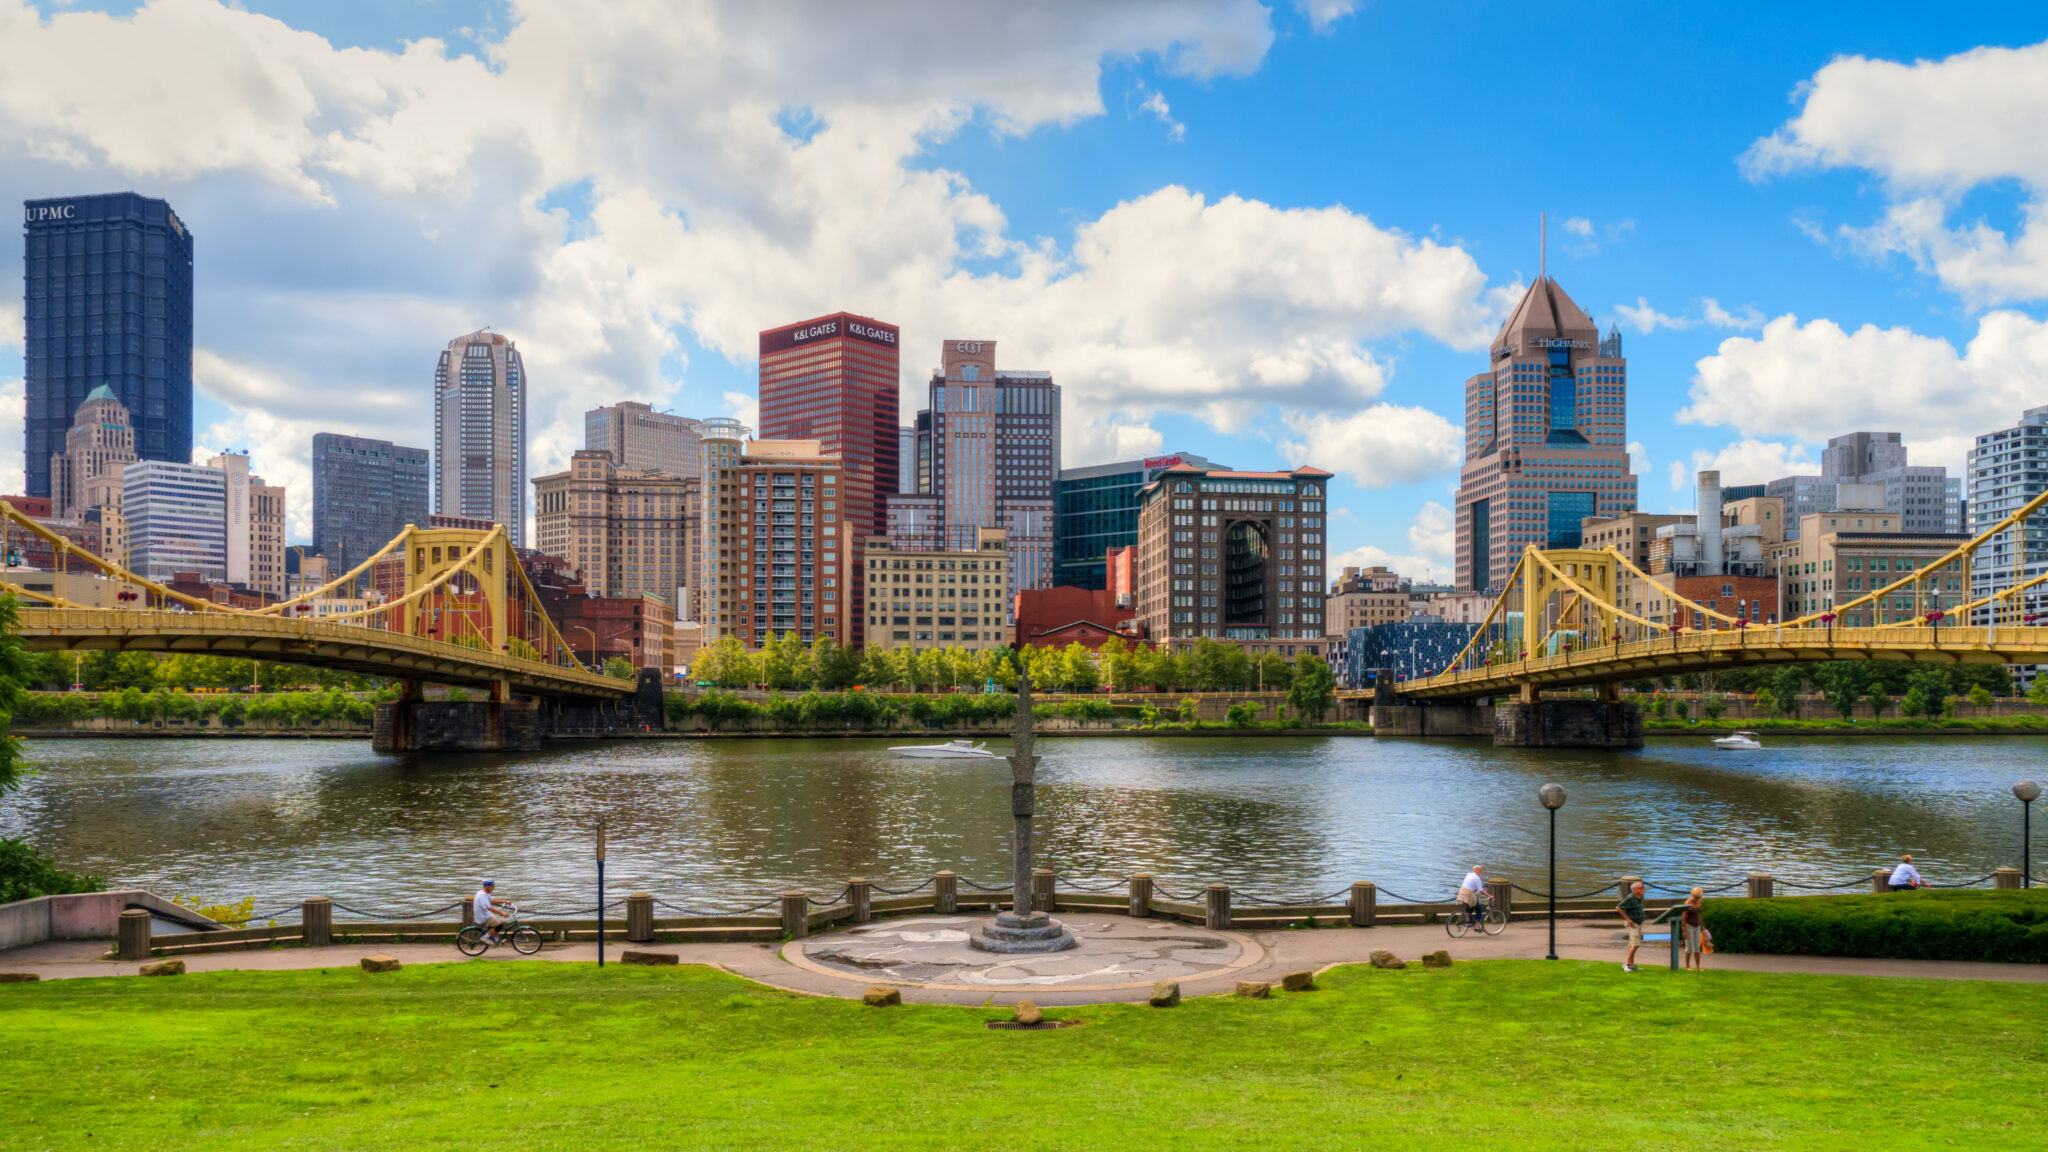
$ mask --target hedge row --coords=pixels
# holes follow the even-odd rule
[[[1892,959],[2048,963],[2048,888],[2021,890],[1920,890],[1914,892],[1821,897],[1707,900],[1702,913],[1718,951]]]

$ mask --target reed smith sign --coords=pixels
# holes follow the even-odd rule
[[[764,332],[760,336],[759,353],[764,356],[776,352],[834,338],[847,337],[893,349],[898,346],[899,334],[897,327],[857,317],[841,314],[832,317]]]

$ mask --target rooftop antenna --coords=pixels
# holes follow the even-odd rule
[[[1539,280],[1547,277],[1547,212],[1539,211]]]

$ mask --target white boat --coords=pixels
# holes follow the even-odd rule
[[[943,744],[907,746],[892,746],[889,751],[899,756],[909,758],[994,759],[998,757],[982,744],[963,740],[953,740]]]
[[[1724,750],[1760,750],[1763,746],[1754,732],[1739,731],[1729,735],[1713,739],[1713,743],[1716,748]]]

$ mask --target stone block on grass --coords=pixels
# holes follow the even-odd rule
[[[1309,970],[1284,974],[1281,980],[1281,986],[1284,991],[1291,992],[1303,992],[1315,990],[1314,973]]]
[[[1439,950],[1425,955],[1422,959],[1423,967],[1434,969],[1451,967],[1452,959],[1447,950]]]
[[[141,964],[138,975],[147,976],[163,976],[182,975],[187,970],[183,959],[162,959]]]
[[[361,957],[360,964],[363,971],[371,973],[379,973],[394,972],[400,970],[402,964],[398,958],[385,954],[375,954]]]
[[[1373,950],[1369,956],[1370,963],[1375,968],[1395,970],[1406,968],[1406,963],[1388,950]]]
[[[0,984],[14,984],[39,982],[40,977],[37,973],[17,972],[0,972]]]
[[[871,1007],[886,1007],[901,1005],[901,993],[898,989],[880,986],[871,986],[864,991],[862,1000],[865,1005]]]
[[[1032,1026],[1040,1024],[1044,1019],[1042,1010],[1032,1001],[1028,1000],[1018,1001],[1014,1008],[1013,1020],[1018,1024],[1025,1026]]]
[[[1155,1007],[1176,1007],[1181,1001],[1181,989],[1179,983],[1174,981],[1157,981],[1153,986],[1148,1005]]]
[[[673,966],[679,964],[679,958],[676,954],[638,950],[623,950],[619,958],[622,964],[653,966]]]
[[[1272,988],[1271,983],[1260,981],[1237,981],[1234,994],[1241,997],[1253,999],[1269,999]]]

